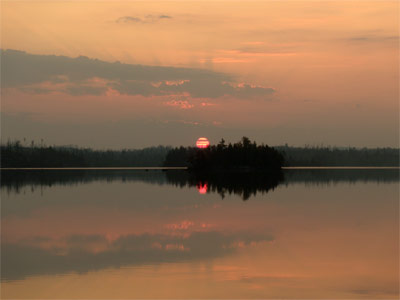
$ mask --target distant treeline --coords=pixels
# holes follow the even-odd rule
[[[81,148],[69,146],[44,146],[32,144],[28,146],[22,144],[18,141],[13,141],[1,146],[1,167],[5,168],[8,167],[151,167],[162,166],[167,154],[172,148],[162,146],[145,148],[138,150],[94,150],[86,148]]]
[[[19,141],[10,141],[1,145],[1,167],[106,167],[145,167],[168,166],[190,166],[189,156],[197,149],[184,147],[173,148],[164,146],[152,147],[136,150],[96,150],[71,146],[45,146],[32,143],[28,145]],[[285,166],[399,166],[399,149],[389,148],[364,149],[352,148],[318,147],[299,147],[279,146],[274,148],[283,155]],[[213,164],[227,165],[234,161],[244,161],[243,165],[267,163],[255,152],[254,143],[247,139],[235,144],[226,144],[222,141],[212,149],[216,149]],[[250,148],[240,154],[232,149],[243,147],[244,143]],[[225,149],[223,154],[217,149]],[[246,156],[241,157],[242,153]],[[265,147],[263,145],[257,147]]]
[[[325,147],[300,147],[278,146],[276,149],[284,155],[286,166],[399,166],[399,149],[389,148],[378,148],[372,149],[364,148],[360,149],[352,147],[347,148]]]

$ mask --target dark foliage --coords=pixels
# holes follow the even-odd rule
[[[9,167],[13,168],[24,167],[113,167],[150,167],[162,165],[170,148],[162,146],[146,148],[138,150],[96,150],[73,147],[39,146],[32,143],[30,146],[23,145],[18,141],[1,145],[1,167],[5,168]]]
[[[223,138],[218,145],[209,147],[205,149],[189,148],[183,148],[183,147],[172,149],[166,156],[165,166],[179,165],[180,166],[187,166],[192,170],[229,170],[233,171],[238,170],[264,170],[273,171],[280,170],[284,162],[283,155],[273,148],[266,145],[257,145],[256,142],[252,142],[247,137],[243,137],[240,142],[226,145]]]
[[[168,152],[165,158],[164,164],[162,164],[166,167],[188,167],[189,165],[189,158],[194,154],[196,150],[194,148],[190,148],[190,147],[186,148],[181,146],[181,147],[174,148],[169,151]]]
[[[236,169],[267,168],[275,168],[270,164],[281,162],[283,155],[284,161],[284,166],[399,166],[399,149],[389,148],[361,149],[349,148],[315,147],[298,147],[280,146],[272,148],[267,146],[252,144],[249,139],[245,138],[241,142],[227,145],[223,140],[217,145],[204,150],[188,147],[171,148],[162,146],[145,148],[138,150],[96,150],[66,146],[45,146],[32,143],[30,145],[17,141],[11,142],[1,145],[1,167],[8,168],[34,167],[38,168],[45,167],[145,167],[168,166],[208,167],[209,164],[221,169],[231,168]],[[277,156],[273,159],[263,159],[267,157]],[[282,155],[276,155],[276,149]]]
[[[389,148],[379,148],[371,149],[365,148],[361,149],[353,148],[317,147],[299,147],[279,146],[275,148],[281,152],[285,158],[285,166],[399,166],[399,149]]]

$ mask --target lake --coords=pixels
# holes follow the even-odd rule
[[[182,170],[48,170],[2,171],[1,195],[1,298],[80,299],[184,298],[243,299],[287,298],[342,299],[399,299],[399,170],[301,170],[285,170],[281,176],[238,174],[208,177],[195,177]]]

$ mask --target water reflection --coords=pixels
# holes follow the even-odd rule
[[[183,176],[181,172],[167,172],[166,175],[168,183],[178,186],[198,187],[197,188],[202,195],[207,192],[218,193],[223,200],[226,194],[234,194],[238,195],[245,201],[249,199],[252,195],[254,196],[258,193],[265,193],[277,187],[279,183],[283,182],[283,173],[278,173],[248,172],[232,172],[200,173],[194,174],[186,171]]]
[[[201,182],[201,181],[197,183],[197,188],[200,194],[206,194],[208,189],[208,185],[207,182]]]
[[[116,181],[129,182],[133,181],[144,182],[161,185],[168,183],[162,171],[126,170],[74,170],[69,169],[65,170],[27,170],[23,171],[19,170],[1,170],[1,189],[5,189],[9,192],[20,192],[22,188],[29,187],[33,189],[49,187],[56,185],[73,185],[89,183],[97,181],[111,182]]]
[[[199,231],[191,233],[167,234],[155,234],[125,235],[113,240],[101,235],[73,235],[64,237],[60,239],[52,239],[48,237],[35,237],[17,244],[11,244],[5,243],[2,247],[2,281],[20,280],[33,275],[52,275],[72,272],[85,273],[91,271],[110,268],[171,262],[193,261],[203,259],[211,259],[233,253],[237,247],[256,243],[273,241],[272,237],[268,235],[256,235],[250,232],[227,234],[215,231]]]
[[[399,292],[398,283],[398,222],[399,170],[296,170],[272,177],[265,174],[195,175],[180,171],[92,171],[3,172],[1,187],[1,262],[2,298],[100,298],[92,293],[100,289],[104,297],[113,298],[116,285],[120,291],[119,298],[294,298],[397,298]],[[47,291],[51,286],[57,286],[57,296]],[[70,285],[77,286],[80,281],[86,286],[71,290]],[[150,290],[146,286],[171,288]],[[182,286],[188,286],[184,293],[179,294]]]
[[[181,187],[190,187],[195,186],[201,194],[208,192],[217,192],[223,199],[226,194],[238,194],[245,200],[259,192],[265,193],[275,188],[280,184],[304,183],[309,184],[332,184],[343,182],[378,182],[387,183],[399,181],[400,174],[398,169],[367,169],[363,170],[351,169],[347,170],[335,169],[308,170],[288,170],[284,172],[275,174],[263,173],[230,173],[192,174],[186,171],[174,170],[165,171],[115,170],[41,170],[19,171],[15,170],[1,171],[1,189],[5,189],[9,193],[19,193],[27,187],[31,190],[59,185],[74,185],[100,181],[109,183],[114,181],[131,182],[144,182],[159,185],[170,184]]]

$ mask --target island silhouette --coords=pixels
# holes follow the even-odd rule
[[[260,171],[275,172],[280,171],[285,161],[282,153],[272,147],[263,144],[259,145],[254,141],[253,143],[248,137],[243,137],[239,142],[226,144],[223,138],[217,145],[213,145],[205,148],[183,147],[172,149],[167,153],[164,166],[170,166],[183,165],[188,166],[190,172],[200,172],[204,173],[211,172],[237,172]]]

